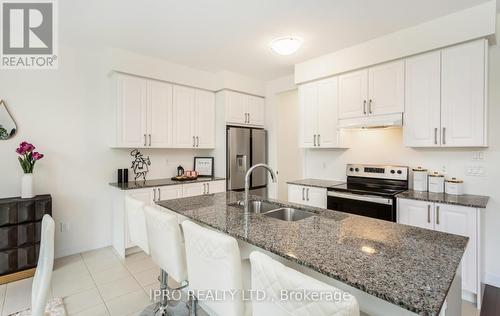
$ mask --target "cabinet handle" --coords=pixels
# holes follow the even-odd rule
[[[437,136],[438,128],[435,128],[434,131],[434,144],[437,145]]]
[[[195,144],[196,139],[195,141],[195,136],[192,136],[193,140],[193,141],[192,147],[196,147],[195,146],[196,142]]]
[[[148,146],[147,145],[147,134],[144,134],[144,147]]]
[[[152,144],[152,139],[151,141],[152,138],[150,133],[149,135],[149,146],[153,145]]]
[[[252,114],[248,113],[248,123],[250,123],[251,119],[251,115]]]
[[[363,112],[366,116],[367,113],[366,108],[366,100],[363,100]]]
[[[442,134],[442,144],[445,145],[446,143],[446,127],[443,127]]]
[[[305,198],[305,188],[302,188],[302,199],[304,202]]]
[[[306,193],[307,201],[311,200],[309,198],[309,189],[308,187],[306,192],[307,194]]]
[[[318,142],[317,140],[318,146],[318,147],[322,146],[320,144],[320,134],[318,134],[317,138]]]
[[[248,113],[244,113],[245,117],[245,123],[248,123]]]
[[[204,183],[203,185],[204,189],[203,194],[207,194],[207,186],[206,185],[208,184]]]
[[[156,201],[156,189],[153,189],[154,195],[153,201]]]
[[[370,99],[369,102],[368,111],[369,109],[369,114],[372,114],[372,99]]]
[[[196,136],[196,147],[199,147],[199,138],[200,137]]]
[[[430,214],[431,209],[431,205],[428,205],[427,220],[428,223],[431,223]]]
[[[439,217],[440,206],[436,206],[436,224],[439,225],[440,225],[440,217],[439,219],[440,215]]]
[[[209,187],[210,183],[205,184],[207,185],[207,194],[210,194],[210,185]]]
[[[158,189],[158,201],[162,200],[161,199],[161,191],[158,187],[157,191]]]
[[[316,147],[316,139],[317,135],[315,133],[313,139],[314,137],[314,147]]]

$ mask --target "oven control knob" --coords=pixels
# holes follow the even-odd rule
[[[359,172],[359,168],[355,168],[355,171],[358,172]]]
[[[390,172],[391,174],[395,174],[395,170],[391,170]]]
[[[352,168],[348,169],[352,172],[354,171],[354,168],[350,167]]]
[[[402,174],[402,172],[403,171],[399,170],[398,169],[397,174]]]

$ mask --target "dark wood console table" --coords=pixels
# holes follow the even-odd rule
[[[18,197],[0,199],[0,284],[2,284],[33,276],[37,264],[40,245],[41,233],[41,222],[43,215],[47,214],[52,215],[52,200],[51,196],[47,194],[25,199]]]

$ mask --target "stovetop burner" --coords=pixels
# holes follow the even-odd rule
[[[408,167],[398,166],[361,165],[356,165],[350,164],[346,166],[347,181],[345,184],[337,185],[329,188],[330,191],[339,191],[359,194],[363,194],[387,196],[394,196],[408,189]]]

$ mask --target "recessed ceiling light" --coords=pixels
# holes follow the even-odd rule
[[[282,55],[290,55],[294,53],[300,48],[302,44],[302,40],[300,38],[289,36],[285,36],[287,37],[282,37],[275,39],[271,42],[271,47],[275,53]]]

